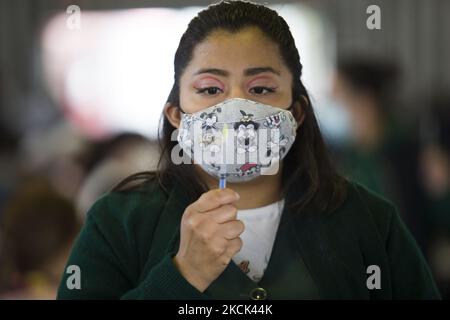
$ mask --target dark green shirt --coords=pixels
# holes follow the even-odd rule
[[[269,299],[434,299],[440,297],[427,265],[413,238],[405,227],[393,205],[386,200],[357,184],[349,182],[347,199],[343,205],[332,213],[323,214],[300,212],[294,212],[285,206],[270,260],[264,275],[259,283],[252,282],[232,261],[223,273],[202,293],[187,282],[174,266],[172,259],[178,248],[180,221],[185,208],[189,203],[182,186],[176,184],[167,194],[155,183],[149,183],[144,191],[112,192],[99,199],[88,213],[87,220],[74,246],[67,265],[77,265],[81,272],[81,288],[68,289],[67,283],[73,280],[71,272],[64,273],[58,293],[58,299],[249,299],[257,296]],[[366,269],[375,264],[379,270],[381,289],[369,289],[366,282],[373,272]]]

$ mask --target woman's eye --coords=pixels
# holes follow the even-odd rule
[[[214,95],[218,93],[219,92],[223,92],[223,90],[217,87],[205,87],[207,88],[203,88],[197,89],[197,93],[201,94],[210,95]]]
[[[250,89],[250,92],[255,94],[258,95],[263,95],[274,92],[275,90],[271,88],[267,87],[254,87]]]

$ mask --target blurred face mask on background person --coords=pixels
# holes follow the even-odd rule
[[[279,161],[283,159],[291,147],[296,137],[297,122],[289,110],[275,107],[247,99],[237,98],[232,98],[203,110],[189,114],[183,113],[180,124],[177,139],[180,146],[193,162],[201,166],[204,171],[217,178],[224,177],[230,182],[236,183],[248,181],[262,175],[277,174],[279,167]]]

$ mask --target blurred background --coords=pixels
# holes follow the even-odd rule
[[[71,246],[83,223],[86,212],[95,200],[129,174],[155,168],[158,159],[157,134],[160,114],[172,84],[174,53],[184,29],[197,12],[214,1],[152,1],[98,0],[80,1],[44,0],[0,1],[0,299],[53,299]],[[294,35],[304,68],[304,83],[311,93],[317,116],[336,164],[342,174],[363,184],[393,201],[425,254],[444,298],[450,298],[450,46],[448,39],[450,0],[385,0],[315,0],[311,1],[256,1],[270,6],[286,19]],[[373,11],[366,12],[372,4],[380,9],[380,29],[369,29],[367,22]]]

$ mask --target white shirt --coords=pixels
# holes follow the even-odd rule
[[[237,219],[242,221],[246,227],[240,237],[243,243],[241,250],[233,257],[234,263],[251,279],[256,282],[260,281],[268,264],[271,254],[277,231],[284,205],[284,198],[278,202],[273,203],[263,207],[253,209],[241,210],[237,211]]]

